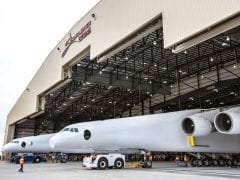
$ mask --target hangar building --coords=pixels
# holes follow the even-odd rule
[[[209,108],[235,105],[240,104],[240,0],[234,0],[154,0],[102,0],[81,19],[70,30],[49,54],[8,115],[4,143],[9,142],[12,138],[56,132],[65,126],[72,123],[132,116],[196,108]]]

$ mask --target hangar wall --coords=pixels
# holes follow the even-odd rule
[[[164,46],[167,47],[171,46],[197,33],[207,29],[212,26],[222,21],[231,16],[240,12],[240,0],[196,0],[198,1],[190,0],[166,0],[164,4],[163,16]]]
[[[63,66],[65,65],[80,53],[88,47],[90,47],[90,52],[91,58],[94,58],[108,49],[135,31],[158,15],[162,14],[163,18],[164,39],[165,47],[170,46],[228,17],[238,12],[240,8],[240,0],[201,0],[197,1],[191,0],[183,0],[179,1],[171,0],[152,0],[148,1],[144,0],[124,0],[120,1],[114,0],[102,0],[92,9],[78,22],[74,26],[54,49],[50,53],[43,64],[33,78],[12,109],[9,113],[7,119],[5,143],[9,125],[14,123],[36,112],[37,112],[37,96],[56,84],[60,82],[63,78],[62,73]],[[91,22],[91,33],[84,38],[81,42],[74,42],[68,47],[65,45],[67,41],[73,39],[75,34],[76,36],[89,22]],[[62,57],[63,52],[68,48],[64,57]],[[95,19],[90,15],[95,14]]]

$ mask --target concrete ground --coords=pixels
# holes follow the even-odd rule
[[[219,168],[208,167],[210,168],[182,167],[177,167],[172,163],[154,163],[152,169],[145,169],[141,168],[137,169],[131,168],[119,170],[115,169],[107,170],[89,170],[82,168],[82,164],[80,162],[56,163],[58,164],[51,163],[29,164],[25,164],[24,169],[24,173],[18,173],[19,165],[17,164],[13,164],[2,162],[0,164],[0,180],[53,180],[77,180],[124,180],[154,180],[158,179],[169,180],[202,180],[204,177],[204,180],[225,179],[240,179],[240,168],[218,167]]]

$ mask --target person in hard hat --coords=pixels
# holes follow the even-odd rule
[[[19,172],[23,172],[24,161],[24,157],[22,155],[19,160],[20,167]]]
[[[178,155],[176,155],[175,161],[177,166],[179,166],[180,160],[180,156]]]

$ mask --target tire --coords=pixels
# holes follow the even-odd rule
[[[217,160],[213,160],[213,163],[212,163],[214,167],[218,167],[219,165],[218,166],[218,161]]]
[[[152,168],[152,161],[149,161],[149,159],[146,163],[146,167],[148,168]]]
[[[225,166],[225,164],[224,160],[220,159],[218,162],[219,166]]]
[[[196,167],[197,165],[197,161],[195,160],[193,160],[190,162],[191,166]]]
[[[227,166],[232,166],[233,164],[234,163],[230,160],[227,160],[226,162]]]
[[[202,167],[203,163],[202,160],[197,160],[197,165],[198,167]]]
[[[36,158],[35,161],[36,163],[40,163],[40,158]]]
[[[117,158],[114,163],[114,167],[117,169],[122,169],[124,165],[124,161],[120,158]]]
[[[152,161],[146,160],[148,161],[145,161],[142,167],[143,168],[152,168]]]
[[[106,158],[100,158],[98,161],[98,169],[102,170],[107,168],[108,166],[108,162]]]
[[[210,166],[209,160],[203,160],[203,165],[206,167]]]

